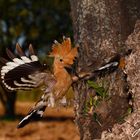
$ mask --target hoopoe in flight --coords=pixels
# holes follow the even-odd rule
[[[46,67],[39,62],[38,58],[35,54],[32,45],[29,45],[29,57],[26,56],[22,50],[19,44],[16,44],[16,49],[19,56],[19,57],[15,56],[11,51],[7,49],[7,54],[11,61],[4,59],[3,60],[5,64],[1,69],[1,79],[3,84],[7,89],[11,91],[18,90],[29,90],[44,85],[42,89],[44,93],[41,97],[40,99],[35,105],[29,112],[26,117],[24,117],[18,125],[17,127],[20,128],[24,126],[29,123],[32,119],[38,117],[42,117],[46,107],[51,106],[52,108],[55,104],[55,101],[63,100],[64,97],[66,93],[69,89],[73,81],[71,75],[67,72],[66,67],[71,67],[77,55],[77,47],[72,48],[71,46],[71,42],[70,38],[64,38],[63,42],[61,44],[56,41],[55,42],[52,47],[52,51],[49,56],[54,58],[53,68],[52,72],[46,69]]]
[[[31,108],[27,115],[21,120],[17,127],[18,128],[24,127],[28,123],[35,118],[37,118],[42,117],[46,107],[54,107],[56,102],[64,102],[66,93],[69,89],[73,82],[74,82],[83,78],[88,79],[92,77],[94,77],[99,76],[103,74],[108,73],[108,71],[113,72],[119,67],[125,64],[122,60],[121,62],[122,57],[118,56],[113,58],[109,62],[97,69],[90,73],[82,73],[82,72],[78,74],[73,78],[71,74],[69,73],[68,72],[66,68],[70,68],[74,62],[74,61],[78,54],[77,47],[71,47],[71,42],[70,38],[64,38],[62,43],[57,43],[59,42],[55,41],[52,47],[52,51],[49,56],[54,58],[53,66],[53,70],[49,71],[46,67],[40,63],[38,58],[35,54],[32,45],[29,45],[29,57],[25,55],[21,48],[19,44],[16,44],[16,49],[19,56],[20,57],[15,56],[11,51],[7,49],[7,54],[8,56],[11,60],[10,61],[3,58],[1,58],[2,60],[1,61],[5,64],[1,69],[1,80],[4,87],[10,91],[25,90],[30,90],[34,88],[41,87],[42,91],[43,89],[43,94],[34,106],[35,107]]]

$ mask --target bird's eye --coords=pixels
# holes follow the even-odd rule
[[[62,60],[64,59],[60,59],[60,62],[64,61]]]

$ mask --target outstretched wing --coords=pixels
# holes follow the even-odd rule
[[[40,85],[43,81],[45,74],[43,71],[44,68],[39,61],[37,56],[35,54],[32,45],[29,45],[29,57],[26,56],[19,45],[20,44],[16,44],[16,49],[19,56],[20,57],[15,56],[11,51],[7,49],[7,53],[8,57],[12,60],[9,61],[5,59],[3,59],[5,64],[1,69],[1,79],[3,84],[7,89],[11,91],[21,89],[26,90],[31,89]]]
[[[102,66],[93,72],[97,75],[95,76],[106,76],[104,75],[109,74],[115,71],[116,71],[116,69],[123,67],[124,67],[124,58],[117,54],[117,55],[113,57],[110,61]]]

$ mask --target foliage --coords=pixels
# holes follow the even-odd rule
[[[93,88],[94,92],[95,90],[96,95],[94,97],[90,94],[89,94],[87,99],[86,100],[84,110],[84,114],[86,117],[89,113],[92,116],[93,120],[99,124],[101,126],[103,125],[100,122],[100,114],[97,113],[96,110],[102,103],[108,104],[111,98],[112,97],[109,97],[108,93],[108,89],[105,85],[104,83],[97,83],[93,81],[88,80],[87,83],[89,87]],[[131,114],[133,110],[132,107],[133,106],[129,106],[126,112],[117,119],[117,122],[121,123],[124,122],[125,117],[126,117],[130,114]]]
[[[94,89],[96,93],[96,94],[93,98],[92,94],[89,94],[87,99],[85,103],[84,112],[84,114],[86,114],[92,111],[90,110],[94,108],[93,107],[95,108],[99,105],[101,101],[108,100],[109,97],[107,93],[108,89],[107,89],[102,85],[100,85],[96,83],[93,81],[88,80],[87,82],[88,86]],[[97,118],[94,116],[97,116],[97,114],[93,114],[94,118]]]
[[[96,90],[97,95],[104,99],[108,97],[107,93],[108,89],[104,89],[106,88],[102,86],[104,85],[99,85],[93,81],[88,80],[88,82],[87,82],[89,86],[90,87],[94,88],[95,92]]]
[[[71,36],[72,36],[71,20],[70,19],[69,15],[70,9],[69,2],[64,0],[55,0],[49,1],[41,0],[43,1],[23,0],[10,0],[6,1],[2,0],[1,2],[0,0],[1,17],[0,22],[0,50],[5,50],[5,47],[8,47],[15,48],[15,43],[18,42],[23,46],[27,46],[30,42],[31,43],[36,47],[38,48],[42,48],[46,51],[45,52],[49,50],[49,49],[50,48],[46,46],[52,44],[53,40],[62,38],[62,35]],[[42,53],[43,55],[44,51],[40,51],[41,55]]]
[[[14,53],[15,49],[15,44],[18,42],[23,48],[23,50],[26,50],[29,43],[32,43],[35,48],[38,52],[39,57],[46,60],[43,60],[50,63],[52,63],[50,61],[45,59],[46,55],[50,49],[54,39],[60,40],[64,34],[66,36],[72,37],[72,25],[71,20],[69,15],[70,11],[70,7],[69,2],[68,0],[50,0],[52,1],[44,0],[39,1],[27,0],[6,0],[8,1],[1,0],[0,3],[0,56],[2,56],[6,58],[6,47],[10,48]],[[14,112],[14,106],[16,98],[17,97],[12,95],[16,93],[10,94],[6,92],[8,91],[6,91],[1,88],[0,93],[0,99],[2,102],[6,111],[4,112],[9,112],[8,115],[12,114],[13,116]],[[29,96],[34,99],[38,95],[34,93],[39,92],[41,92],[37,90],[32,92]],[[23,100],[24,100],[24,96],[26,96],[26,92],[23,96],[19,94],[18,99]]]
[[[96,112],[96,108],[98,108],[98,104],[99,106],[101,102],[107,102],[109,98],[109,96],[107,92],[108,92],[108,87],[107,89],[103,83],[102,84],[100,83],[101,84],[96,83],[93,81],[88,80],[87,83],[89,87],[93,88],[94,92],[95,90],[96,95],[94,96],[91,94],[89,94],[86,100],[84,108],[84,115],[87,116],[88,114],[92,114],[91,115],[94,121],[98,123],[101,127],[102,124],[100,122],[100,115]]]
[[[133,111],[133,109],[131,105],[127,110],[126,113],[123,114],[123,115],[118,118],[117,122],[120,123],[124,123],[125,122],[125,118],[130,115]]]

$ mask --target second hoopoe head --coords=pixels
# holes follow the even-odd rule
[[[16,46],[16,48],[18,55],[19,56],[17,56],[7,49],[7,54],[10,60],[2,59],[4,64],[5,65],[1,67],[1,81],[5,88],[11,91],[18,90],[29,90],[38,87],[40,87],[43,92],[43,94],[34,106],[28,113],[21,121],[18,126],[18,128],[24,127],[27,124],[32,120],[37,117],[42,117],[46,107],[54,106],[55,101],[59,101],[62,100],[71,85],[74,81],[71,74],[67,72],[66,67],[71,67],[74,62],[75,56],[76,58],[78,54],[77,47],[72,48],[70,38],[64,38],[62,43],[58,43],[56,40],[52,46],[52,51],[49,56],[54,57],[53,68],[53,73],[50,71],[40,63],[38,58],[34,52],[32,45],[29,46],[29,56],[28,56],[24,53],[18,43]],[[84,75],[80,76],[82,74],[78,73],[78,77],[76,79],[80,80],[80,79],[88,77],[98,76],[104,73],[109,70],[113,71],[117,69],[120,65],[124,66],[124,63],[121,63],[121,57],[117,58],[119,59],[114,59],[110,61],[96,70],[95,70],[90,74],[88,73]],[[65,102],[63,99],[63,103]]]

